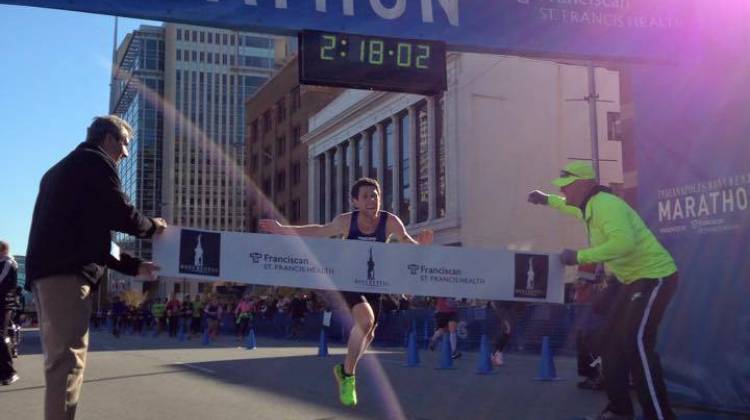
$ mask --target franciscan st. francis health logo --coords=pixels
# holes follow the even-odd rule
[[[183,229],[182,228],[180,240],[179,272],[182,273],[194,274],[219,277],[220,273],[220,248],[221,238],[220,233]]]
[[[378,280],[376,276],[375,265],[375,261],[373,255],[373,247],[370,247],[369,252],[369,257],[366,262],[366,271],[363,266],[362,274],[366,273],[366,277],[364,276],[360,277],[360,276],[355,277],[354,283],[360,286],[371,289],[376,289],[383,288],[389,286],[389,282],[382,280]]]
[[[547,255],[525,254],[515,254],[515,276],[514,297],[521,298],[531,298],[546,299],[547,295],[547,291],[549,267],[549,258]]]

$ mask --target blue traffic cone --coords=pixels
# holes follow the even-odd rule
[[[541,353],[541,360],[540,360],[538,376],[534,378],[535,380],[546,381],[550,381],[561,380],[557,376],[552,352],[548,336],[544,336],[543,339]]]
[[[443,341],[441,345],[440,354],[440,360],[438,369],[444,370],[449,369],[453,369],[452,362],[452,353],[450,341],[448,334],[443,334]]]
[[[328,350],[327,337],[325,329],[321,329],[319,345],[318,354],[319,357],[325,357],[329,355]]]
[[[247,336],[246,343],[246,349],[251,350],[257,349],[256,348],[256,339],[254,331],[254,329],[250,329]]]
[[[209,333],[207,327],[204,331],[202,338],[202,345],[206,346],[210,344],[210,338]]]
[[[178,335],[178,340],[181,342],[185,341],[186,339],[185,327],[183,322],[181,321],[180,323]]]
[[[490,349],[488,338],[486,334],[482,334],[480,341],[480,349],[477,368],[477,374],[492,374],[493,372],[492,366],[491,362]]]
[[[414,331],[409,333],[408,345],[407,350],[407,363],[403,366],[410,367],[417,367],[420,365],[420,361],[419,352],[417,344],[416,332]]]

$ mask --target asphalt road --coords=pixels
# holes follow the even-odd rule
[[[547,382],[535,381],[540,357],[506,354],[506,365],[490,375],[476,375],[477,355],[470,353],[456,361],[452,370],[438,370],[438,353],[420,351],[422,366],[413,368],[404,367],[405,355],[402,348],[376,349],[365,356],[357,377],[360,404],[354,408],[340,407],[336,394],[336,386],[331,371],[334,364],[342,360],[344,348],[332,346],[328,357],[317,357],[317,343],[276,340],[259,338],[257,350],[238,348],[233,338],[224,337],[209,346],[203,346],[198,339],[182,342],[164,337],[124,336],[118,339],[101,332],[92,334],[84,385],[76,419],[90,420],[151,419],[199,419],[208,420],[231,419],[500,419],[572,419],[598,412],[606,403],[605,393],[576,389],[575,360],[568,358],[555,359],[558,374],[563,380]],[[15,361],[21,380],[12,385],[0,388],[0,418],[10,420],[42,419],[44,385],[41,350],[36,330],[24,333],[23,355]]]

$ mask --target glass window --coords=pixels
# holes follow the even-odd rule
[[[429,172],[428,129],[428,116],[426,104],[423,102],[417,106],[416,112],[417,134],[416,152],[417,158],[415,159],[417,178],[417,222],[423,222],[428,220],[429,214]]]
[[[373,129],[367,133],[368,135],[368,146],[370,153],[369,167],[367,176],[374,179],[377,179],[377,173],[382,164],[381,157],[381,137],[378,131]]]
[[[300,199],[294,199],[291,203],[291,209],[290,220],[292,223],[296,223],[300,221],[301,215],[301,205]]]
[[[342,155],[339,161],[342,166],[343,164],[342,172],[343,182],[342,182],[341,203],[340,209],[344,211],[348,211],[351,203],[347,193],[350,189],[349,176],[352,166],[352,162],[350,161],[349,150],[349,146],[348,142],[344,142],[341,147],[340,151]]]
[[[619,112],[607,112],[607,126],[608,140],[613,141],[623,141],[623,135],[622,124]]]
[[[410,224],[411,193],[410,184],[410,152],[411,136],[409,114],[404,114],[398,117],[399,125],[399,133],[401,158],[399,164],[400,178],[399,187],[401,194],[398,213],[400,217],[405,224]]]
[[[201,31],[199,35],[200,42],[203,43],[205,42],[205,32]]]
[[[272,48],[272,41],[271,39],[252,36],[244,36],[244,45],[249,47],[260,48]]]
[[[295,186],[299,184],[301,180],[301,164],[299,161],[295,161],[292,165],[292,185]]]
[[[334,152],[337,149],[333,149],[327,153],[328,159],[328,163],[331,169],[330,174],[330,183],[329,188],[330,193],[329,197],[329,201],[331,208],[331,220],[337,214],[333,214],[337,211],[337,196],[338,192],[337,187],[337,173],[336,169],[338,164],[340,164],[338,154]]]
[[[272,127],[271,112],[271,110],[266,110],[263,115],[263,127],[264,133],[266,133],[270,131]]]
[[[250,130],[250,138],[251,142],[254,142],[258,140],[258,120],[256,119],[251,123]]]
[[[281,98],[276,104],[276,111],[277,123],[280,123],[284,121],[286,117],[286,103],[284,98]]]
[[[293,113],[295,112],[300,108],[301,104],[300,91],[300,86],[296,86],[290,93],[291,103],[290,105],[292,114]]]
[[[325,208],[326,196],[328,189],[326,186],[325,170],[326,166],[326,153],[317,156],[318,164],[318,179],[319,177],[318,190],[318,223],[326,223],[325,212]]]
[[[355,137],[354,142],[355,140],[355,180],[365,176],[366,168],[363,167],[365,160],[365,154],[366,138],[362,138],[364,137],[360,135]]]
[[[176,32],[176,40],[180,41],[182,38],[182,31],[181,29],[177,29]]]
[[[277,146],[276,155],[277,157],[281,157],[285,155],[286,149],[286,137],[280,137],[277,141]]]
[[[436,144],[435,157],[437,163],[436,168],[437,193],[436,202],[436,214],[438,218],[446,217],[446,151],[445,136],[443,130],[443,120],[444,96],[442,95],[436,98],[435,103],[435,140]]]
[[[269,165],[272,161],[272,154],[271,147],[266,145],[263,149],[263,156],[264,166],[265,166]]]
[[[293,133],[292,146],[296,146],[300,144],[301,142],[301,127],[297,126],[296,125],[293,129]]]
[[[282,170],[282,171],[278,172],[276,176],[276,183],[275,187],[277,192],[285,191],[286,187],[286,172]]]
[[[258,155],[256,154],[252,154],[251,159],[250,166],[251,172],[255,172],[257,170],[258,166]]]

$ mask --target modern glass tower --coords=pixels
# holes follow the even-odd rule
[[[243,231],[247,227],[245,163],[244,102],[282,66],[295,47],[294,42],[284,37],[168,23],[161,26],[143,26],[127,35],[117,49],[112,94],[112,112],[126,119],[134,127],[135,134],[131,142],[130,157],[120,164],[120,174],[125,190],[138,208],[148,215],[165,217],[170,224],[209,229]],[[117,239],[122,248],[144,258],[151,258],[148,242],[122,236]],[[167,293],[176,291],[169,286]]]

